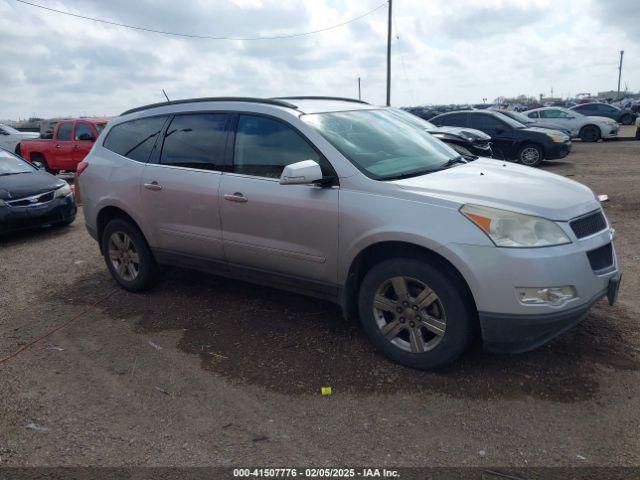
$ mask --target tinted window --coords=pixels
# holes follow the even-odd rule
[[[467,126],[467,113],[454,113],[441,116],[431,120],[431,122],[438,126],[458,126],[463,127]]]
[[[529,114],[528,112],[528,117],[531,118],[538,118],[538,112],[530,112]]]
[[[189,114],[175,116],[167,129],[164,139],[160,163],[171,165],[209,170],[221,170],[223,163],[224,148],[226,137],[225,127],[227,119],[227,114],[215,114],[204,113],[200,114]]]
[[[243,174],[275,178],[279,178],[284,166],[301,161],[310,159],[322,164],[319,154],[307,143],[303,137],[291,128],[278,121],[264,117],[241,115],[239,118],[235,142],[234,161],[234,171]]]
[[[81,122],[76,124],[75,137],[75,141],[92,141],[96,139],[90,127],[87,123]]]
[[[147,161],[167,116],[160,116],[131,121],[114,126],[109,132],[107,137],[104,142],[104,147],[112,151],[121,155],[137,161],[143,162]]]
[[[72,128],[72,123],[68,122],[64,122],[66,123],[61,123],[58,130],[57,139],[61,141],[71,140]]]
[[[506,123],[502,121],[491,114],[473,113],[469,115],[469,127],[481,130],[487,130],[506,129],[507,127]]]
[[[561,110],[554,109],[550,109],[548,110],[544,110],[540,111],[540,114],[541,118],[566,118],[568,114]]]

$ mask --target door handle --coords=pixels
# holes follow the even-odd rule
[[[56,144],[55,147],[56,148],[61,148],[61,145],[60,144]]]
[[[151,183],[146,183],[145,182],[144,187],[149,190],[156,191],[162,190],[162,186],[156,181],[152,181]]]
[[[235,192],[234,194],[226,194],[224,195],[224,199],[230,201],[240,203],[246,203],[248,200],[243,194],[239,192]]]

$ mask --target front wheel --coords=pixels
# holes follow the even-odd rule
[[[361,322],[372,343],[388,357],[399,363],[413,368],[428,369],[440,367],[457,359],[466,349],[474,338],[476,314],[466,294],[466,288],[459,279],[440,266],[436,268],[426,261],[404,258],[398,258],[385,261],[375,266],[366,274],[359,292],[359,311]]]
[[[101,245],[104,258],[111,275],[124,289],[134,292],[140,292],[149,288],[158,277],[158,267],[147,243],[139,229],[128,220],[118,218],[109,222],[103,231]]]
[[[533,144],[529,144],[524,146],[519,150],[518,155],[518,161],[524,165],[532,167],[537,167],[544,160],[542,149],[538,146]]]
[[[584,127],[580,131],[579,136],[582,141],[587,142],[596,142],[601,138],[600,130],[597,126],[589,125]]]

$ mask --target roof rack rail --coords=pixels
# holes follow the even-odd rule
[[[165,102],[160,102],[142,106],[127,110],[120,115],[124,115],[149,109],[164,106],[189,103],[202,102],[227,102],[231,101],[242,102],[259,103],[297,109],[296,105],[277,99],[242,97],[204,97],[200,98],[183,99]]]
[[[323,96],[287,96],[285,97],[273,97],[274,100],[333,100],[349,102],[358,103],[367,105],[371,105],[369,103],[362,100],[350,98],[343,97]]]

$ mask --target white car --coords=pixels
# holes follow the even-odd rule
[[[607,117],[591,116],[586,116],[579,113],[579,112],[559,107],[543,107],[524,112],[524,114],[536,122],[556,125],[564,130],[570,130],[573,138],[578,137],[583,141],[588,142],[595,142],[601,139],[615,138],[618,134],[619,127],[616,121]]]
[[[21,132],[5,124],[0,124],[0,147],[20,155],[20,150],[19,145],[22,140],[29,139],[34,139],[39,137],[38,132]]]

